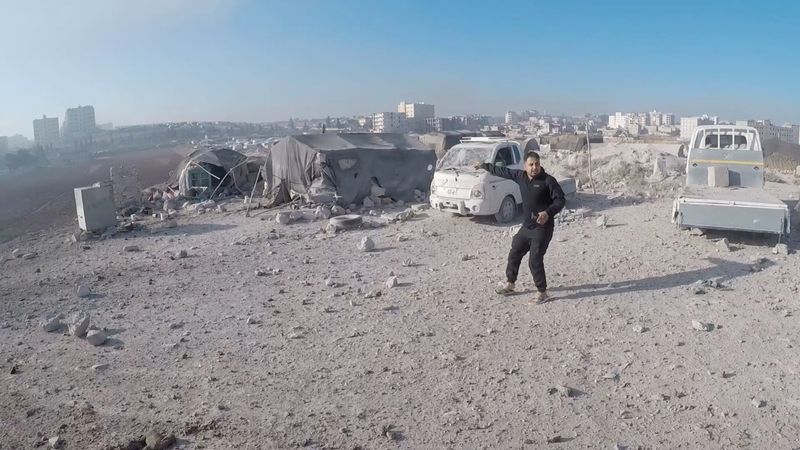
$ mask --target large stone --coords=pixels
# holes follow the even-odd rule
[[[697,320],[692,320],[692,328],[697,331],[704,331],[706,332],[713,331],[715,327],[714,324],[701,322]]]
[[[318,206],[315,210],[315,218],[317,219],[326,220],[330,218],[332,214],[330,209],[326,206]]]
[[[331,212],[332,216],[338,216],[346,214],[346,210],[342,206],[336,205],[331,208]]]
[[[23,252],[18,248],[14,248],[11,253],[12,257],[16,258],[20,258],[23,256]]]
[[[387,279],[386,284],[388,288],[393,288],[397,286],[398,284],[398,280],[397,276],[391,276]]]
[[[369,252],[375,249],[375,244],[373,240],[368,236],[365,236],[360,242],[358,246],[358,249],[363,252]]]
[[[86,339],[91,345],[96,346],[102,345],[106,341],[107,337],[106,333],[101,330],[91,330],[86,334]]]
[[[290,223],[291,221],[291,216],[289,212],[278,212],[276,215],[276,221],[277,223],[285,225]]]
[[[63,447],[65,443],[65,441],[62,437],[58,436],[54,436],[49,439],[48,442],[49,447],[53,449],[59,449]]]
[[[772,252],[775,254],[788,255],[789,252],[788,245],[784,243],[779,243],[773,248]]]
[[[607,226],[608,222],[607,218],[605,215],[601,215],[599,216],[598,216],[595,222],[596,226],[604,228]]]
[[[126,252],[136,252],[140,251],[139,247],[136,245],[127,245],[123,246],[123,251]]]
[[[37,255],[37,253],[33,252],[31,253],[25,253],[22,257],[23,260],[29,260],[35,258]]]
[[[40,325],[43,330],[47,332],[53,332],[61,328],[61,324],[59,315],[54,315],[50,316],[43,317],[40,321]]]
[[[68,324],[68,331],[70,335],[77,337],[83,337],[86,333],[88,329],[90,319],[88,313],[81,311],[73,314],[70,318]]]
[[[730,252],[731,250],[728,239],[726,238],[721,238],[717,243],[717,249],[721,252]]]
[[[87,286],[83,284],[79,285],[76,292],[78,297],[81,298],[86,298],[92,295],[91,289]]]

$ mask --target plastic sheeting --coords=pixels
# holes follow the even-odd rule
[[[258,176],[258,169],[253,166],[259,167],[261,162],[254,164],[245,155],[230,149],[199,149],[192,152],[181,161],[170,180],[170,185],[177,185],[181,195],[191,197],[193,194],[188,177],[189,170],[198,166],[209,172],[213,179],[214,189],[220,184],[224,187],[236,188],[239,192],[248,194]],[[209,196],[213,192],[208,192]]]
[[[320,134],[292,136],[282,139],[273,146],[264,165],[265,194],[271,206],[287,202],[298,195],[306,195],[327,192],[340,204],[360,203],[364,198],[369,196],[373,185],[381,186],[385,191],[385,195],[395,200],[414,201],[414,190],[428,192],[436,163],[436,153],[410,135],[387,133],[374,134],[360,133],[347,134]]]

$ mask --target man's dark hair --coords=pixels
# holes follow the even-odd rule
[[[525,160],[532,158],[538,160],[540,160],[540,156],[537,152],[533,151],[528,151],[525,155]]]

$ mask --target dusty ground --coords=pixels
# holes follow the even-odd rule
[[[691,236],[669,224],[670,198],[635,204],[631,199],[581,193],[574,204],[607,216],[610,227],[598,228],[594,216],[559,226],[546,259],[553,302],[528,306],[529,292],[501,299],[491,289],[501,279],[510,240],[505,225],[429,211],[409,222],[325,236],[322,222],[274,223],[273,212],[259,211],[249,219],[238,211],[181,217],[177,229],[122,234],[108,240],[87,242],[85,251],[64,242],[72,228],[26,236],[0,245],[0,405],[0,449],[30,448],[52,436],[62,436],[68,449],[103,449],[126,443],[153,428],[176,434],[179,448],[569,448],[714,448],[791,449],[800,447],[800,362],[795,345],[800,345],[799,254],[772,255],[773,239],[728,234],[734,251],[719,252],[714,237]],[[42,314],[88,310],[93,325],[110,330],[111,340],[99,348],[62,332],[48,333],[37,326]],[[691,284],[718,277],[723,285],[694,295]],[[769,185],[784,198],[797,199],[797,185]],[[378,248],[366,254],[356,250],[361,237],[373,236]],[[89,299],[77,299],[74,286],[83,281],[97,294]],[[12,248],[38,252],[35,259],[10,258]],[[713,331],[693,331],[692,320],[715,324]],[[400,286],[386,288],[390,270],[399,278]],[[254,270],[281,269],[277,275],[255,276]],[[523,269],[522,284],[532,288],[531,275]],[[141,252],[122,252],[123,245],[139,245]],[[556,390],[560,385],[571,388],[570,397]],[[169,258],[183,248],[188,258]],[[768,260],[755,267],[754,257]],[[381,297],[364,298],[380,289]]]

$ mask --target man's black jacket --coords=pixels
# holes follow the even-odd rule
[[[519,185],[522,199],[524,219],[523,228],[530,229],[543,226],[548,227],[554,227],[554,216],[564,208],[565,202],[565,194],[555,178],[545,172],[543,167],[533,179],[529,179],[525,171],[502,167],[487,163],[482,163],[481,168],[496,176],[513,180]],[[540,211],[547,211],[550,219],[543,225],[538,225],[535,220]]]

